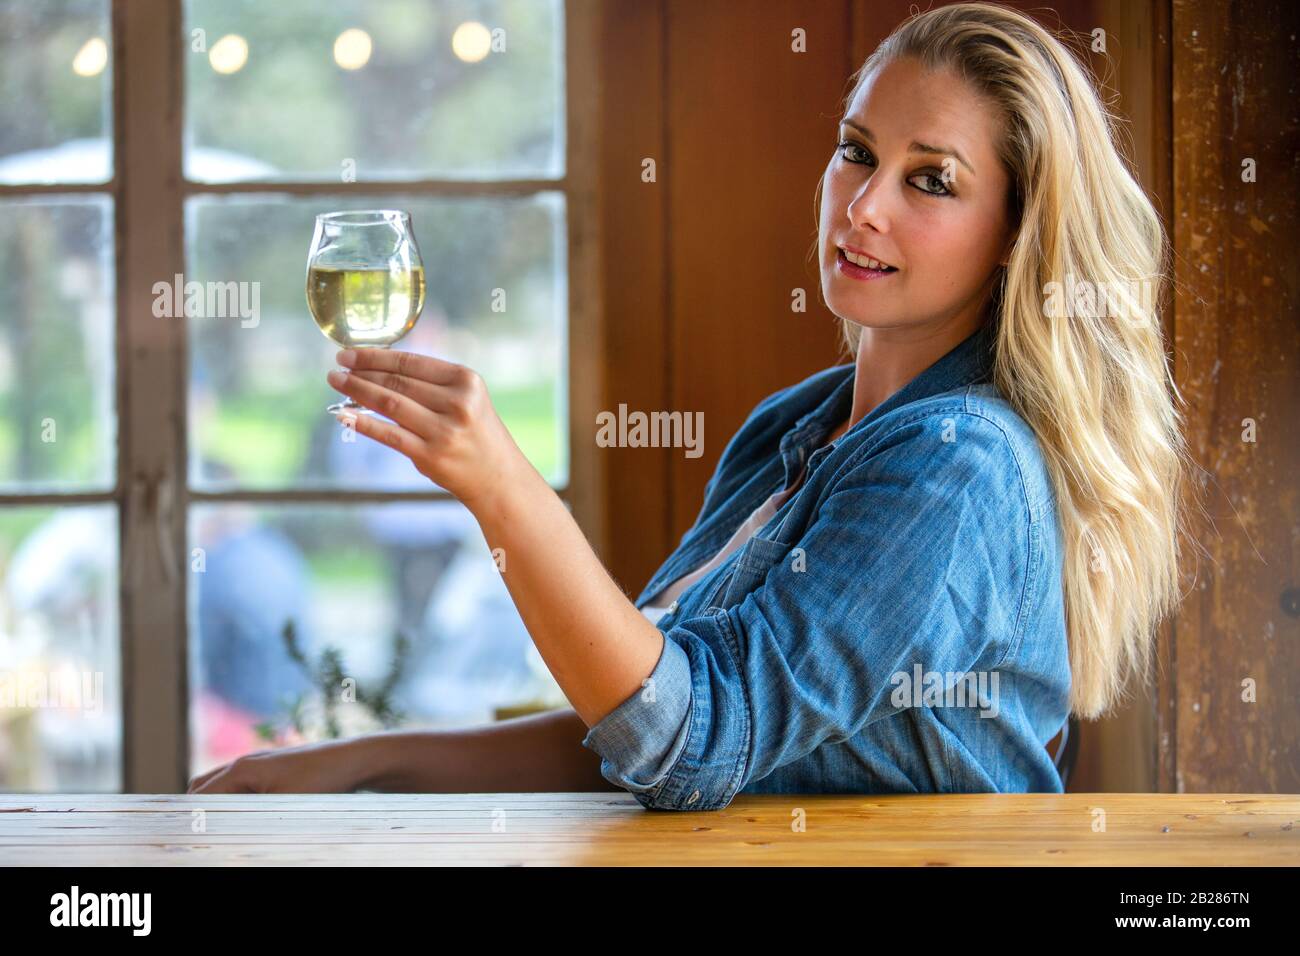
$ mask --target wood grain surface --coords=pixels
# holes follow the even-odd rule
[[[314,795],[6,795],[0,798],[0,864],[56,866],[173,865],[814,865],[818,866],[1073,865],[1101,866],[1198,865],[1300,866],[1300,795],[1230,794],[998,794],[850,796],[775,795],[739,797],[725,810],[689,813],[645,810],[629,795],[614,793],[456,794],[361,794]]]

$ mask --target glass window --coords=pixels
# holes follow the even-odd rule
[[[490,180],[562,177],[564,148],[563,6],[556,0],[339,0],[324,4],[315,0],[187,0],[185,24],[185,177],[198,183],[261,180],[342,181],[440,179]]]
[[[118,523],[115,505],[57,507],[0,507],[0,792],[100,792],[121,790],[121,712],[118,607]]]
[[[122,789],[122,707],[120,651],[117,461],[114,208],[111,196],[87,191],[60,193],[38,187],[106,183],[113,177],[110,0],[64,0],[58,3],[0,2],[0,173],[0,315],[0,792],[113,792]],[[68,504],[50,503],[44,496],[82,495]]]
[[[150,728],[124,724],[120,645],[147,654],[159,636],[124,631],[118,601],[124,583],[133,595],[128,623],[169,619],[187,601],[188,631],[161,638],[189,643],[189,701],[191,773],[257,748],[390,726],[476,723],[565,701],[529,639],[473,517],[457,501],[390,501],[388,493],[437,491],[404,457],[342,428],[323,408],[339,396],[324,382],[336,349],[311,320],[305,300],[306,259],[315,214],[337,208],[401,208],[411,211],[428,278],[423,316],[397,346],[469,364],[483,374],[497,409],[532,463],[563,494],[568,493],[568,185],[565,179],[564,3],[560,0],[280,0],[175,0],[182,30],[160,39],[152,24],[110,0],[0,1],[0,170],[0,791],[120,791],[126,749],[139,779],[156,779],[175,759],[149,752]],[[181,110],[158,110],[159,147],[114,181],[113,26],[126,69],[168,63]],[[160,395],[171,429],[118,420],[118,339],[143,369],[174,361],[189,372],[185,414]],[[119,529],[123,493],[187,451],[187,485],[175,510],[172,485],[144,486],[130,526]],[[141,583],[162,568],[178,522],[186,526],[189,570],[184,591]],[[184,266],[171,245],[141,241],[119,258],[116,233],[184,226]],[[156,198],[157,217],[125,221],[114,204],[113,187]],[[117,289],[153,287],[154,315],[117,315]],[[161,666],[130,692],[144,697],[181,676]],[[128,381],[129,394],[151,396],[156,383]],[[186,309],[195,282],[204,307]],[[334,698],[352,680],[356,699]],[[353,502],[355,489],[384,500]]]
[[[0,0],[0,88],[6,92],[0,103],[0,184],[99,183],[112,178],[111,117],[112,72],[108,0],[62,0],[56,3],[21,0]]]
[[[457,501],[350,503],[346,493],[437,490],[397,452],[342,428],[323,408],[340,397],[324,380],[339,347],[320,333],[305,304],[306,261],[316,214],[337,209],[397,208],[410,212],[426,273],[425,305],[416,326],[394,347],[466,363],[483,375],[499,413],[534,466],[562,492],[568,480],[567,255],[566,195],[563,186],[483,190],[443,182],[562,181],[564,174],[563,4],[558,0],[346,0],[326,5],[306,1],[186,0],[184,162],[187,291],[224,287],[225,306],[189,314],[189,485],[211,498],[190,508],[191,773],[198,773],[251,750],[392,726],[476,723],[532,706],[561,707],[566,702],[534,648],[472,515]],[[285,184],[285,192],[230,191],[220,185],[261,180]],[[383,180],[411,182],[401,192],[376,192],[364,184]],[[271,504],[246,495],[266,490],[283,496]],[[344,681],[354,681],[356,699],[344,701]],[[339,183],[320,192],[304,184]]]
[[[111,490],[116,472],[115,440],[112,204],[106,196],[59,197],[43,196],[0,199],[0,382],[0,489],[26,492]]]
[[[466,363],[484,375],[497,410],[534,466],[557,486],[567,481],[565,222],[563,194],[548,192],[521,197],[338,196],[299,198],[254,196],[194,197],[187,204],[189,264],[186,279],[201,284],[238,282],[220,316],[191,316],[190,422],[192,483],[200,489],[252,488],[363,487],[369,490],[430,490],[434,487],[398,452],[342,428],[323,408],[339,396],[324,380],[338,348],[313,322],[305,302],[306,257],[316,213],[333,209],[386,207],[409,210],[428,279],[422,318],[395,347]],[[245,308],[228,307],[239,297]]]
[[[525,705],[561,707],[566,701],[534,647],[473,517],[456,501],[355,506],[216,504],[191,509],[191,749],[194,774],[253,750],[407,725],[444,726],[488,722],[503,708]]]

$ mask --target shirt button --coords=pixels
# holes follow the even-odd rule
[[[692,804],[696,802],[700,797],[700,792],[696,789],[690,796],[687,800],[687,805]]]
[[[677,609],[679,605],[678,601],[674,600],[667,609],[667,613],[671,614]]]

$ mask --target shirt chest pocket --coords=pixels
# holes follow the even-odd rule
[[[709,603],[712,609],[727,608],[739,603],[763,581],[773,566],[790,552],[792,546],[776,540],[753,535],[740,550],[729,571],[718,584]]]

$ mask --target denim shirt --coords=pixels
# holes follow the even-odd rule
[[[987,324],[919,374],[827,447],[822,442],[851,412],[855,365],[834,366],[762,399],[728,443],[708,484],[698,518],[634,602],[640,609],[672,582],[711,558],[756,507],[807,469],[802,486],[746,544],[686,591],[657,624],[665,639],[660,658],[641,688],[588,730],[582,743],[601,757],[601,774],[650,809],[720,810],[739,793],[1062,792],[1062,783],[1045,746],[1068,719],[1070,680],[1062,582],[1062,539],[1053,488],[1035,434],[991,384],[992,330]]]

